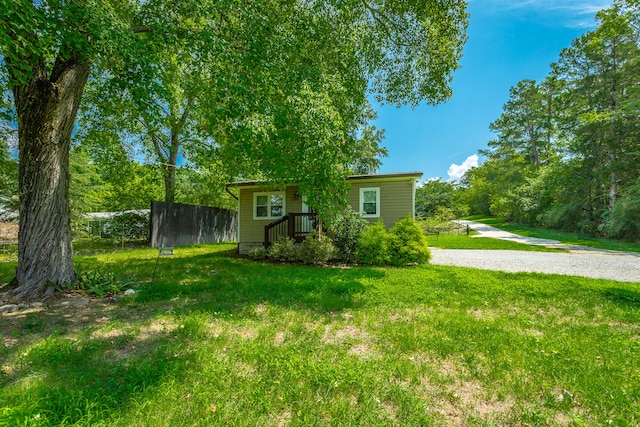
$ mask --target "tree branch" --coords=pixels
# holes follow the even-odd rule
[[[169,155],[165,153],[164,147],[168,146],[167,142],[160,137],[156,133],[152,128],[150,124],[145,120],[138,118],[138,122],[144,126],[147,130],[147,132],[153,143],[156,152],[162,161],[168,160]]]
[[[184,109],[180,119],[178,123],[177,124],[177,128],[178,132],[180,131],[186,122],[188,118],[190,112],[190,108],[192,105],[194,101],[195,96],[191,95],[187,100],[187,104]]]
[[[157,101],[159,100],[154,99],[153,101],[160,109],[161,112],[165,114],[166,117],[171,117],[171,115],[170,111],[166,111],[168,110],[162,105]]]
[[[369,11],[373,19],[380,25],[383,30],[387,35],[392,42],[398,46],[409,47],[412,45],[407,42],[403,42],[394,37],[393,33],[390,27],[394,27],[395,31],[402,31],[403,29],[394,22],[380,11],[372,6],[365,0],[361,0],[361,2],[365,8]]]
[[[134,33],[144,33],[151,32],[152,30],[150,26],[142,25],[138,25],[140,26],[132,26],[128,29]]]
[[[166,162],[167,161],[169,156],[164,153],[162,143],[163,145],[164,141],[152,131],[149,132],[150,136],[154,145],[156,152],[162,161]]]

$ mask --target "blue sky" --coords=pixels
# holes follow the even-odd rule
[[[473,155],[495,137],[489,130],[489,125],[501,115],[503,105],[508,99],[510,88],[523,79],[543,80],[549,72],[551,63],[557,61],[561,49],[569,46],[572,40],[596,27],[595,14],[598,10],[611,6],[610,0],[470,0],[468,8],[470,14],[467,41],[460,64],[453,78],[453,97],[447,102],[436,107],[422,105],[413,110],[409,107],[377,106],[378,115],[377,126],[386,130],[384,143],[390,154],[385,158],[379,172],[384,173],[419,170],[424,173],[423,179],[438,177],[447,180],[460,176],[474,161]]]

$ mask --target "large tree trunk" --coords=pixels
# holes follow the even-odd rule
[[[53,292],[53,285],[62,288],[68,287],[76,278],[73,262],[69,199],[69,162],[70,140],[83,90],[88,78],[90,63],[74,58],[57,61],[48,79],[42,63],[34,68],[34,74],[27,84],[14,87],[13,92],[18,115],[19,153],[19,169],[20,217],[18,259],[15,281],[19,286],[11,292],[10,298],[29,300],[38,299]]]

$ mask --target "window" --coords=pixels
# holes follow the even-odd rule
[[[380,190],[379,186],[374,188],[360,188],[360,194],[359,209],[363,217],[380,217]]]
[[[254,193],[254,219],[271,219],[283,217],[285,210],[285,192],[274,192],[272,193]]]

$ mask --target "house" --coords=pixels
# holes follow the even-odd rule
[[[291,184],[277,190],[269,190],[263,183],[256,181],[230,183],[228,187],[238,188],[238,249],[241,254],[247,254],[253,248],[267,246],[281,236],[289,236],[300,242],[315,227],[315,214],[310,211],[305,198],[299,194],[297,185]],[[423,175],[421,171],[370,175],[355,175],[347,177],[350,187],[347,197],[348,204],[370,222],[382,220],[388,229],[400,219],[409,215],[415,217],[415,188],[418,179]]]

